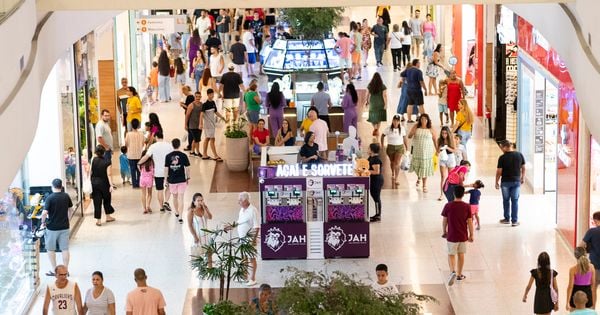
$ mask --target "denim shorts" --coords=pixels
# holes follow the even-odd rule
[[[47,229],[45,235],[45,246],[48,251],[57,251],[57,243],[59,248],[63,251],[68,250],[70,232],[69,229],[61,230],[55,230],[57,231]]]
[[[439,113],[448,113],[448,105],[446,104],[438,104],[438,107]]]
[[[258,124],[259,116],[259,111],[248,110],[247,113],[247,117],[249,122],[253,124]]]

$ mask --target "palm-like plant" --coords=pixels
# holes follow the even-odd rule
[[[228,300],[231,280],[244,280],[248,273],[249,267],[249,260],[257,256],[257,251],[254,245],[255,234],[251,232],[244,236],[233,236],[228,227],[235,228],[238,224],[234,222],[223,228],[218,228],[214,230],[206,229],[202,230],[207,234],[208,242],[202,246],[204,254],[197,256],[192,256],[191,263],[192,270],[196,270],[200,278],[210,280],[219,280],[219,301]]]
[[[248,134],[245,129],[244,130],[247,121],[246,118],[241,115],[239,115],[237,119],[231,119],[227,124],[225,131],[225,136],[228,138],[244,138],[248,136]],[[232,109],[229,108],[225,110],[229,113],[227,114],[232,114]]]

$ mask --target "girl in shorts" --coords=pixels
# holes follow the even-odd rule
[[[153,212],[150,207],[151,201],[154,176],[154,162],[152,157],[149,157],[144,163],[138,166],[140,169],[140,180],[139,184],[142,192],[142,205],[144,209],[143,213],[146,214]],[[145,156],[147,151],[148,150],[144,150],[141,156]]]
[[[207,101],[202,105],[202,109],[200,115],[200,127],[203,131],[204,136],[203,151],[203,155],[202,159],[206,160],[211,158],[207,155],[207,151],[209,143],[214,157],[211,159],[220,162],[224,161],[218,155],[216,151],[215,142],[216,116],[225,121],[226,121],[225,117],[218,112],[214,98],[214,91],[211,89],[207,89]]]
[[[449,171],[453,169],[456,165],[456,159],[454,155],[457,149],[455,143],[454,138],[448,126],[443,126],[440,132],[440,134],[437,140],[438,156],[443,152],[445,152],[447,156],[446,160],[439,159],[439,165],[440,173],[441,177],[440,186],[441,187],[440,194],[438,201],[442,201],[443,199],[444,184],[448,175]]]
[[[449,123],[447,95],[447,80],[444,79],[439,82],[439,92],[438,96],[439,96],[438,104],[440,123],[442,125],[444,124],[443,119],[444,114],[446,119],[446,124],[448,124]]]
[[[485,187],[481,180],[476,180],[473,185],[473,189],[469,190],[470,191],[466,192],[470,194],[470,198],[469,202],[474,223],[476,223],[476,229],[480,231],[480,220],[478,215],[479,209],[479,202],[481,194],[482,193],[478,190]]]
[[[402,117],[397,113],[393,118],[390,126],[385,129],[381,136],[380,144],[383,144],[386,136],[388,137],[388,144],[386,148],[386,153],[390,160],[390,165],[392,173],[392,183],[399,184],[399,175],[401,160],[403,155],[406,151],[407,145],[406,131],[402,127],[400,122]]]

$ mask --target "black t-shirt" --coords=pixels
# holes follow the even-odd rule
[[[220,33],[227,33],[229,32],[230,18],[229,16],[224,16],[220,15],[216,18],[216,22],[218,23],[225,19],[225,23],[218,25],[217,26],[217,32]]]
[[[44,209],[48,211],[48,220],[46,226],[48,230],[56,231],[69,229],[69,223],[68,212],[69,208],[73,207],[73,204],[68,194],[63,192],[56,192],[49,195],[46,200],[44,205]]]
[[[240,97],[240,89],[239,85],[244,83],[243,82],[242,78],[238,73],[230,71],[223,74],[219,83],[223,85],[223,99],[234,99]]]
[[[208,48],[208,49],[210,52],[210,48],[213,47],[218,48],[221,44],[221,42],[219,38],[217,37],[210,37],[206,40],[205,44]]]
[[[187,178],[186,179],[185,168],[190,166],[189,160],[186,154],[180,151],[173,151],[165,156],[165,164],[164,166],[169,168],[167,176],[167,182],[171,184],[181,183],[186,182]]]
[[[382,162],[379,156],[372,156],[368,158],[369,164],[369,169],[370,171],[374,170],[373,166],[378,164],[380,169],[380,174],[374,175],[370,175],[371,178],[375,178],[380,177],[382,176],[381,172],[382,168]]]
[[[111,161],[107,159],[98,157],[93,157],[91,165],[91,184],[94,186],[109,186],[109,182],[107,172],[107,168],[111,165]]]
[[[216,104],[214,100],[213,101],[207,100],[202,106],[201,111],[204,112],[211,110],[211,109],[216,111],[217,109]]]
[[[309,157],[316,155],[318,156],[318,146],[315,142],[312,146],[307,145],[309,144],[304,144],[301,148],[299,153],[300,157],[306,158]],[[305,163],[311,164],[316,163],[320,160],[316,159],[318,160],[311,160]]]
[[[184,114],[187,110],[187,108],[189,104],[193,103],[195,99],[194,95],[187,95],[185,100],[184,103],[186,107],[184,110]]]
[[[499,157],[497,167],[498,168],[502,169],[501,182],[516,182],[521,180],[521,167],[525,164],[525,160],[523,156],[520,152],[513,151],[511,152],[506,152],[501,156]]]
[[[263,21],[259,19],[260,20],[252,20],[250,24],[253,30],[254,37],[261,37],[262,39],[263,33],[264,22]]]
[[[243,65],[245,62],[245,56],[246,48],[244,44],[239,42],[237,42],[230,47],[230,51],[232,54],[232,62],[235,64],[239,65]]]

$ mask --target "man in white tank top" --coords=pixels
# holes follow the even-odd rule
[[[83,311],[81,295],[79,288],[76,282],[68,280],[68,271],[66,266],[62,265],[58,265],[55,269],[56,282],[48,284],[45,296],[43,311],[43,315],[48,315],[48,312],[51,301],[52,303],[52,314],[57,315],[68,315],[83,314]]]

